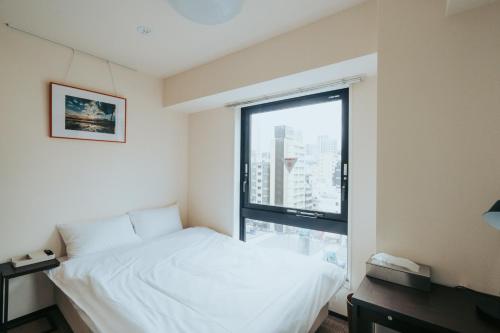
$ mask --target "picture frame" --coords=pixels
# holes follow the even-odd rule
[[[126,122],[127,102],[126,98],[54,82],[50,82],[50,137],[57,138],[126,143]]]

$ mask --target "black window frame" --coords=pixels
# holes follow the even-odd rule
[[[298,227],[347,235],[348,229],[348,186],[349,142],[349,87],[335,90],[261,104],[241,108],[241,148],[240,171],[240,240],[245,241],[245,219],[250,219]],[[250,157],[251,151],[250,142],[251,115],[259,113],[275,111],[295,107],[329,102],[333,100],[342,100],[342,112],[341,190],[341,214],[267,205],[257,204],[249,202],[250,192],[249,188],[250,178]]]

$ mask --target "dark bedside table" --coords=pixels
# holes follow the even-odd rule
[[[500,324],[480,316],[476,309],[477,300],[488,298],[497,298],[468,290],[432,284],[430,293],[394,284],[373,278],[365,277],[358,289],[354,294],[352,301],[353,305],[352,316],[354,332],[359,333],[372,332],[374,323],[402,332],[464,332],[479,333],[500,332]]]
[[[42,262],[17,268],[14,268],[10,262],[1,264],[0,265],[0,332],[6,331],[8,329],[17,326],[15,322],[22,322],[15,320],[12,322],[8,322],[8,307],[9,285],[9,280],[13,278],[47,270],[54,268],[60,265],[60,263],[56,258],[51,260]]]

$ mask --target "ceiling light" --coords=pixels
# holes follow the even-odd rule
[[[142,25],[138,25],[136,29],[138,33],[145,35],[146,35],[150,34],[152,30],[151,29],[150,27]]]
[[[224,23],[235,17],[240,11],[242,6],[243,0],[168,0],[172,7],[183,16],[197,23],[208,25],[214,25]]]

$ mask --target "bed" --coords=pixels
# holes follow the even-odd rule
[[[60,308],[75,332],[91,331],[96,332],[232,332],[307,333],[315,330],[327,312],[325,305],[344,283],[344,273],[334,265],[318,260],[284,251],[265,248],[239,241],[206,228],[196,227],[186,229],[130,246],[121,247],[64,261],[59,267],[46,273],[58,288],[57,298]]]

